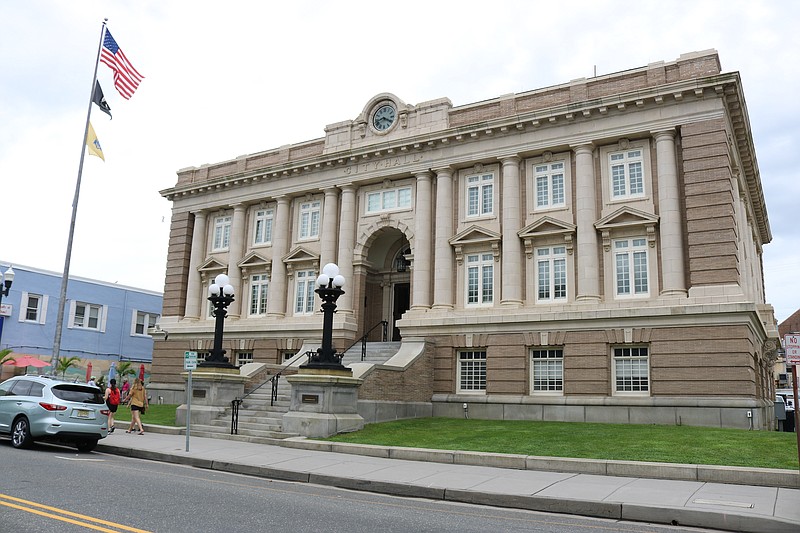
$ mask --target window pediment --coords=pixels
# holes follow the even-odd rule
[[[602,218],[595,223],[596,229],[602,232],[604,250],[609,252],[611,245],[611,234],[613,231],[625,228],[643,228],[647,236],[648,244],[651,248],[655,246],[655,226],[658,224],[659,216],[629,207],[625,206]]]
[[[518,231],[518,236],[524,240],[525,252],[528,259],[532,258],[534,242],[538,239],[554,236],[563,236],[564,242],[567,249],[567,253],[572,254],[574,246],[573,245],[577,226],[573,224],[562,221],[549,216],[544,216]]]
[[[271,269],[271,261],[265,258],[257,252],[251,252],[242,259],[237,265],[241,269],[244,274],[249,271],[256,272],[265,271],[269,276]]]
[[[480,227],[476,225],[472,225],[450,238],[448,242],[455,248],[456,261],[460,266],[463,262],[464,247],[473,247],[477,245],[482,245],[491,249],[496,262],[500,259],[500,245],[502,237],[499,233]]]
[[[313,271],[319,271],[319,255],[312,252],[302,246],[294,249],[280,259],[286,264],[289,277],[292,277],[295,270],[311,263]]]
[[[215,278],[218,274],[227,272],[227,265],[222,263],[214,258],[209,258],[197,268],[198,271],[204,284],[209,280]]]

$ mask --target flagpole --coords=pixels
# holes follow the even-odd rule
[[[72,249],[83,166],[86,150],[85,146],[89,127],[95,87],[101,51],[106,28],[107,18],[102,23],[101,33],[97,53],[91,88],[84,133],[82,137],[80,159],[73,202],[66,255],[62,277],[55,332],[51,365],[55,372],[59,361],[64,317]]]

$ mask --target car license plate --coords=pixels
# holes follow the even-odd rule
[[[90,419],[94,418],[93,416],[93,412],[89,410],[85,410],[77,409],[73,411],[73,415],[77,418],[86,419]]]

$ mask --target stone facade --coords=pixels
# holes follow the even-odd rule
[[[457,107],[445,98],[410,106],[391,93],[376,94],[353,119],[326,126],[324,138],[178,172],[177,185],[161,192],[174,206],[161,326],[167,335],[156,340],[152,379],[163,389],[182,387],[179,366],[184,351],[208,344],[214,333],[205,296],[209,282],[220,272],[229,275],[237,296],[224,327],[229,357],[278,364],[289,354],[320,342],[321,314],[310,288],[325,263],[336,262],[347,280],[334,323],[334,346],[342,350],[382,320],[388,320],[392,338],[426,346],[401,362],[359,370],[361,400],[418,405],[430,403],[434,415],[544,419],[771,427],[772,365],[777,334],[771,307],[765,303],[761,262],[762,246],[772,240],[739,73],[722,73],[714,50],[681,55],[678,60]]]

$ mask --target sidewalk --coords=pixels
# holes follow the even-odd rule
[[[146,427],[147,433],[142,436],[119,431],[100,441],[97,451],[287,481],[301,482],[394,495],[605,518],[758,533],[777,532],[797,532],[800,528],[800,485],[795,472],[619,462],[553,459],[546,469],[532,470],[523,457],[469,452],[453,452],[336,444],[295,438],[278,446],[190,436],[189,452],[185,451],[187,438],[172,428]],[[752,479],[752,484],[722,483],[701,479],[709,476],[732,475],[739,479]],[[652,472],[662,480],[643,475],[629,476],[597,474],[616,470]],[[767,486],[780,474],[784,476],[780,486]],[[554,465],[568,471],[551,471]]]

